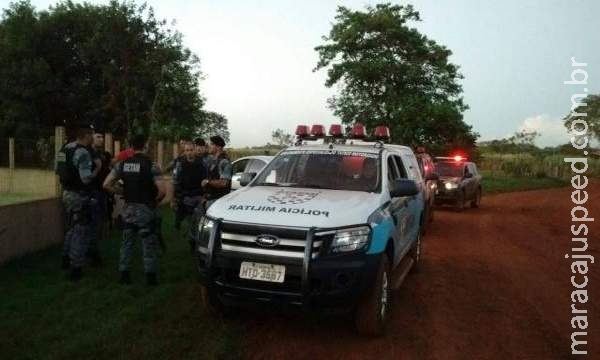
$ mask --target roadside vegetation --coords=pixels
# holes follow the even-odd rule
[[[132,276],[134,284],[127,286],[118,285],[117,263],[120,237],[116,231],[102,245],[105,263],[103,268],[87,268],[81,283],[73,284],[65,280],[65,274],[60,268],[61,250],[58,246],[14,260],[0,267],[0,347],[4,359],[71,359],[75,358],[178,359],[235,359],[240,357],[240,331],[236,325],[207,315],[200,310],[200,296],[187,241],[172,235],[171,211],[164,209],[164,232],[168,249],[160,258],[159,286],[152,288],[145,286],[141,261],[141,244],[137,244]]]

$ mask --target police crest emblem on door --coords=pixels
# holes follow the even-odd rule
[[[269,196],[267,199],[269,202],[284,205],[296,205],[304,203],[311,200],[316,197],[320,193],[316,192],[303,192],[299,191],[279,190],[274,194]]]

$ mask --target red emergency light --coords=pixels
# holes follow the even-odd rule
[[[359,123],[356,123],[352,128],[350,135],[350,137],[358,139],[361,139],[366,137],[366,127],[363,125]]]
[[[298,137],[302,138],[307,137],[309,132],[308,127],[307,125],[298,125],[295,133]]]
[[[452,157],[456,162],[460,162],[464,160],[465,160],[467,159],[463,156],[459,154],[457,154]]]
[[[332,126],[331,124],[329,131],[329,135],[335,138],[339,138],[343,137],[343,133],[342,126],[338,124],[333,124]]]
[[[311,136],[318,137],[316,138],[324,137],[325,135],[325,126],[316,124],[312,126],[311,131]]]
[[[386,141],[390,139],[390,132],[388,127],[386,126],[377,126],[373,134],[375,139],[378,140],[386,140]]]

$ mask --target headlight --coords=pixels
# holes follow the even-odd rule
[[[208,247],[209,240],[212,230],[214,226],[214,221],[204,216],[198,224],[198,237],[197,241],[198,251],[202,252],[204,253]]]
[[[338,230],[335,235],[334,239],[332,243],[332,252],[345,252],[357,250],[363,248],[367,244],[369,237],[371,229],[367,226],[362,226],[360,227],[345,229]]]
[[[458,184],[453,182],[446,182],[445,185],[445,189],[449,190],[456,189],[458,186]]]

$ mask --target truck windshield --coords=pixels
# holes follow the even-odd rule
[[[378,191],[380,182],[380,166],[379,155],[374,153],[346,152],[331,150],[320,150],[318,151],[288,151],[280,154],[261,172],[253,183],[253,186],[273,186],[296,187],[342,190],[374,192]]]
[[[459,162],[438,162],[434,165],[439,176],[450,177],[463,177],[463,170],[464,164]]]

